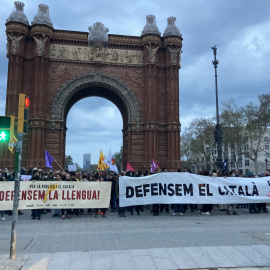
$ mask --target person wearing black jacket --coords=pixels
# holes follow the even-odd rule
[[[120,207],[119,205],[118,210],[118,217],[126,217],[125,212],[126,211],[126,207]],[[119,204],[119,177],[116,177],[116,197],[118,201],[118,206]]]
[[[115,212],[116,206],[115,207],[116,201],[116,183],[115,176],[113,172],[112,171],[110,175],[108,175],[108,180],[112,182],[111,189],[111,195],[110,202],[111,212]]]
[[[32,219],[35,219],[40,220],[41,218],[41,209],[32,209]],[[30,180],[28,181],[40,181],[41,179],[40,180],[40,175],[38,170],[33,170],[33,174]]]

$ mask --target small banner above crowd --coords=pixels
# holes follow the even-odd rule
[[[51,209],[96,208],[108,208],[109,206],[111,190],[111,182],[72,182],[46,181],[25,181],[20,183],[19,204],[19,209]],[[14,182],[5,181],[1,183],[0,198],[0,210],[13,210],[14,186]]]
[[[204,176],[188,173],[169,172],[165,173],[160,173],[144,177],[130,177],[124,176],[119,178],[119,202],[121,207],[136,205],[161,204],[225,204],[270,203],[270,177],[256,178],[226,177],[216,177]]]

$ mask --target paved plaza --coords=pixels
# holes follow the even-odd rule
[[[52,213],[43,214],[40,220],[31,220],[30,211],[25,209],[24,215],[18,217],[17,230],[17,246],[16,261],[9,260],[11,225],[12,216],[6,216],[6,221],[0,221],[0,269],[46,269],[50,270],[73,269],[179,269],[206,268],[243,267],[253,267],[265,269],[270,269],[270,213],[251,214],[243,209],[237,209],[238,215],[228,215],[216,209],[209,217],[198,212],[191,213],[188,209],[184,216],[171,216],[172,211],[155,216],[146,208],[139,216],[135,213],[132,217],[128,211],[126,217],[118,217],[116,213],[108,212],[107,218],[96,218],[86,213],[77,217],[73,214],[71,219],[63,219],[52,217]]]

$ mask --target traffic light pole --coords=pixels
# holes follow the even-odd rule
[[[12,223],[11,234],[10,255],[10,259],[14,260],[16,256],[16,235],[17,237],[16,230],[16,226],[18,213],[19,201],[20,180],[21,178],[21,161],[22,151],[23,133],[18,133],[18,139],[16,145],[15,162],[16,166],[15,165],[15,172],[17,172],[17,178],[15,179],[14,188],[14,193],[13,208]],[[17,167],[17,171],[16,168]]]

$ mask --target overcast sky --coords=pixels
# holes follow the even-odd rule
[[[24,0],[25,5],[24,11],[30,23],[36,14],[40,3],[48,5],[51,19],[55,29],[82,31],[88,32],[88,27],[99,21],[109,28],[109,34],[140,36],[146,22],[146,16],[152,14],[156,16],[156,23],[162,35],[167,25],[167,17],[173,16],[177,18],[176,23],[183,37],[181,69],[179,73],[180,81],[180,120],[183,131],[192,119],[202,117],[211,117],[215,115],[215,89],[212,46],[217,45],[218,73],[218,87],[220,103],[232,98],[241,106],[257,100],[258,94],[269,93],[270,83],[270,0],[191,0],[172,0],[168,1],[160,0],[123,0],[113,1],[109,0],[95,1],[46,0],[42,2],[32,0]],[[118,109],[110,102],[102,98],[92,97],[77,102],[69,112],[67,120],[67,131],[66,154],[72,156],[74,161],[82,166],[84,153],[92,153],[92,164],[97,163],[100,149],[106,154],[110,149],[114,152],[119,151],[122,141],[122,118]],[[1,0],[0,23],[0,116],[5,114],[5,105],[8,62],[6,56],[6,45],[5,24],[6,20],[14,8],[14,1]]]

